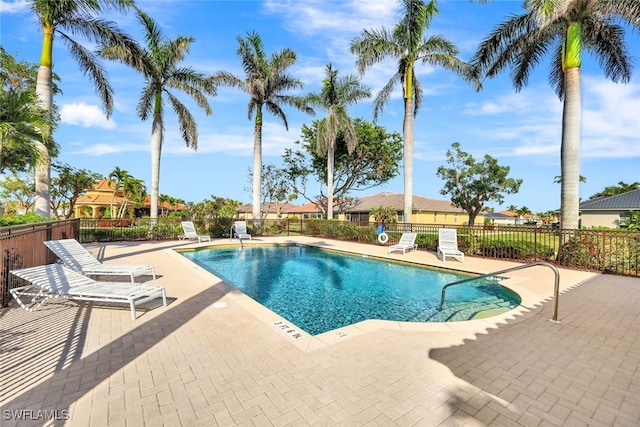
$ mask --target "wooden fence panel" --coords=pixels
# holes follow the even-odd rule
[[[10,299],[9,289],[20,285],[18,280],[8,272],[14,269],[25,268],[55,262],[56,258],[46,247],[43,242],[47,240],[53,240],[69,238],[78,238],[80,219],[46,222],[21,225],[0,228],[0,307],[5,307]]]

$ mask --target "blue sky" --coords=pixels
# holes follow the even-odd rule
[[[454,141],[478,159],[489,153],[502,165],[511,166],[511,177],[524,179],[519,194],[506,196],[503,205],[488,204],[499,211],[510,205],[526,206],[536,213],[560,207],[560,185],[553,182],[560,173],[561,104],[548,82],[549,60],[544,60],[532,75],[526,88],[516,94],[507,72],[495,79],[486,81],[480,93],[449,72],[420,65],[417,70],[425,95],[415,126],[414,195],[446,200],[440,193],[443,183],[435,174],[438,167],[445,164],[445,154]],[[224,69],[243,77],[240,60],[236,53],[238,38],[254,30],[261,35],[267,53],[289,47],[296,51],[299,59],[289,71],[306,84],[300,94],[318,91],[328,61],[343,74],[356,74],[355,59],[348,50],[349,43],[363,28],[391,27],[400,18],[397,2],[389,0],[339,0],[192,1],[188,0],[138,1],[138,5],[158,22],[166,36],[189,35],[195,38],[190,54],[183,63],[208,74]],[[62,149],[58,161],[107,175],[117,166],[145,182],[150,192],[150,121],[141,122],[134,113],[143,83],[141,77],[118,63],[104,63],[115,90],[115,110],[108,121],[91,86],[58,38],[54,43],[54,70],[60,77],[63,94],[55,98],[63,117],[55,136]],[[232,198],[247,204],[251,199],[248,175],[252,163],[253,123],[247,117],[247,95],[240,90],[223,88],[210,101],[214,115],[206,116],[184,96],[178,95],[191,108],[199,128],[199,143],[197,152],[185,147],[170,109],[165,116],[166,131],[161,164],[160,193],[197,203],[213,195]],[[640,49],[640,34],[628,32],[627,38],[636,66],[633,80],[627,85],[609,83],[591,57],[584,57],[582,71],[582,101],[583,111],[581,173],[587,180],[580,189],[583,200],[611,184],[640,181],[640,71],[637,66]],[[509,14],[521,12],[521,1],[496,1],[482,4],[463,0],[439,2],[440,13],[431,26],[430,34],[442,34],[459,47],[461,60],[469,60],[481,39]],[[41,31],[26,2],[0,0],[0,42],[7,52],[22,61],[38,63],[41,44]],[[279,165],[285,148],[293,147],[303,124],[310,124],[314,118],[288,108],[289,132],[273,117],[266,114],[263,132],[263,162]],[[402,132],[402,103],[400,86],[377,121],[389,131]],[[387,62],[370,68],[361,80],[376,93],[394,73],[395,63]],[[107,16],[127,32],[142,41],[140,27],[134,16],[112,15]],[[385,185],[354,196],[372,194],[382,191],[403,192],[402,172]],[[351,116],[372,120],[371,100],[350,108]]]

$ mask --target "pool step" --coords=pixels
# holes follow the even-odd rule
[[[415,315],[410,321],[436,322],[457,321],[471,320],[497,314],[501,312],[505,312],[513,308],[510,302],[498,297],[492,297],[481,300],[470,302],[445,302],[442,312],[435,308],[429,308]]]

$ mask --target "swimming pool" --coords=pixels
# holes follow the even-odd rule
[[[516,308],[520,301],[517,295],[491,280],[481,280],[448,288],[444,310],[438,311],[443,285],[469,276],[444,270],[435,269],[321,249],[302,245],[264,246],[206,248],[179,252],[184,256],[310,334],[315,335],[370,319],[419,322],[437,322],[467,320]]]

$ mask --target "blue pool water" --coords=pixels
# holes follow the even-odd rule
[[[468,320],[483,314],[506,311],[519,305],[519,298],[492,280],[480,280],[447,288],[444,311],[438,311],[442,288],[445,284],[468,277],[457,273],[324,250],[313,247],[290,245],[286,246],[250,246],[242,249],[234,247],[185,251],[181,254],[310,334],[314,335],[369,319],[421,322]]]

